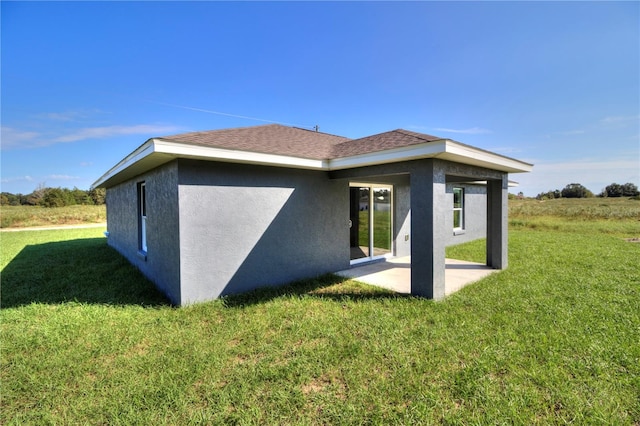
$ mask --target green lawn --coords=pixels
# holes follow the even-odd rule
[[[185,308],[172,308],[138,272],[107,246],[100,229],[2,233],[1,355],[1,424],[385,424],[640,424],[640,244],[624,241],[640,235],[640,222],[630,219],[618,221],[596,220],[579,224],[558,217],[544,219],[549,226],[535,226],[535,217],[514,225],[510,237],[510,268],[468,287],[439,303],[400,295],[331,276]],[[484,257],[482,240],[449,249],[447,255],[472,261]]]

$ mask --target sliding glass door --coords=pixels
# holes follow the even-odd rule
[[[385,256],[392,253],[392,187],[383,185],[357,184],[350,184],[350,233],[351,261],[366,260]]]

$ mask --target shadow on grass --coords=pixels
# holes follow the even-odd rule
[[[0,297],[0,307],[4,309],[36,303],[55,304],[70,302],[111,305],[170,306],[169,302],[162,293],[119,253],[107,245],[104,238],[89,238],[47,243],[27,246],[15,256],[2,271],[2,291]],[[278,298],[309,297],[339,301],[361,301],[375,299],[394,299],[411,297],[380,288],[360,283],[332,274],[327,274],[316,278],[297,281],[283,286],[269,287],[224,297],[223,302],[226,307],[240,307],[261,304]]]
[[[332,300],[340,302],[349,301],[359,301],[391,299],[414,298],[410,295],[397,293],[390,290],[361,283],[354,280],[333,274],[326,274],[316,278],[301,280],[282,286],[262,288],[245,293],[224,296],[223,302],[226,307],[235,308],[266,303],[276,299],[309,297]]]
[[[2,292],[0,298],[0,305],[3,309],[34,303],[57,304],[67,302],[119,305],[167,306],[171,304],[139,271],[117,252],[107,245],[104,238],[90,238],[48,243],[26,246],[2,271]]]

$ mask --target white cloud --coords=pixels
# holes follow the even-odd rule
[[[640,115],[636,115],[634,116],[609,116],[602,119],[601,122],[605,124],[614,124],[627,122],[632,121],[636,121],[640,120]]]
[[[152,137],[176,132],[180,130],[178,126],[149,124],[141,124],[139,125],[125,126],[119,125],[96,127],[87,127],[79,129],[75,129],[62,134],[62,131],[51,131],[47,134],[31,131],[20,130],[10,127],[2,127],[2,150],[20,148],[33,148],[49,146],[59,143],[67,143],[85,140],[109,138],[109,137],[129,135],[143,135],[147,137]]]
[[[605,160],[601,161],[588,159],[584,160],[578,160],[569,162],[547,163],[541,163],[537,169],[546,173],[574,171],[587,171],[600,170],[621,169],[638,167],[638,161],[626,159]]]
[[[3,149],[17,147],[32,144],[41,134],[34,131],[25,131],[17,129],[10,127],[2,126],[0,130],[1,138],[1,145]]]
[[[43,113],[36,116],[38,118],[49,120],[66,122],[70,121],[74,121],[85,116],[81,112],[70,111],[68,112],[63,112],[61,113],[57,112]]]
[[[27,175],[26,176],[14,177],[4,178],[0,180],[1,183],[6,183],[25,182],[33,182],[34,180],[31,176]]]
[[[44,120],[56,122],[75,122],[93,117],[97,115],[101,115],[110,114],[109,112],[93,108],[95,109],[86,109],[70,110],[59,112],[46,112],[37,114],[32,117],[40,120]]]
[[[172,126],[146,125],[125,126],[121,126],[91,127],[79,129],[73,132],[52,139],[53,143],[62,142],[73,142],[88,139],[98,139],[121,135],[127,135],[144,134],[150,137],[172,132],[177,131],[178,127]]]
[[[80,177],[67,175],[61,174],[53,174],[45,177],[43,178],[46,180],[71,180],[75,180],[80,179]]]
[[[477,127],[472,127],[474,128],[462,129],[439,128],[435,128],[436,131],[453,133],[464,134],[484,134],[491,133],[493,132],[491,130]]]
[[[559,132],[560,135],[570,136],[571,135],[578,135],[587,133],[584,131],[586,130],[571,130],[569,131]]]

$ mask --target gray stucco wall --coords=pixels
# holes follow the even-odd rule
[[[486,187],[482,185],[474,185],[455,183],[448,183],[446,187],[446,200],[441,217],[445,220],[444,227],[451,231],[446,233],[445,246],[454,245],[486,237]],[[398,183],[394,185],[394,200],[395,204],[394,217],[395,255],[399,257],[411,255],[411,249],[410,245],[411,231],[410,187],[408,183]],[[464,231],[453,234],[453,187],[460,187],[464,189],[464,204],[465,221]]]
[[[165,293],[172,303],[181,304],[180,285],[178,203],[178,173],[177,162],[174,161],[119,185],[107,189],[108,244],[117,250],[133,264],[148,278],[155,283],[159,290]],[[145,182],[147,199],[147,251],[146,256],[139,252],[138,188],[138,182]]]
[[[446,187],[447,203],[452,213],[446,216],[447,219],[445,225],[446,229],[450,229],[446,243],[447,246],[458,244],[486,237],[486,220],[487,216],[486,195],[486,186],[482,185],[473,185],[457,183],[448,183]],[[454,234],[453,230],[453,187],[464,188],[464,231]]]
[[[407,174],[403,180],[394,185],[394,192],[393,196],[394,202],[394,230],[395,256],[400,257],[411,256],[411,237],[410,192],[409,177]]]
[[[326,173],[269,167],[184,160],[179,161],[180,240],[181,254],[181,304],[214,299],[223,295],[243,292],[260,287],[283,284],[294,280],[348,268],[349,264],[349,199],[348,182],[329,180]]]
[[[237,293],[349,268],[349,181],[392,184],[394,188],[394,254],[399,257],[417,253],[423,259],[439,258],[444,246],[484,237],[487,231],[487,190],[485,186],[462,183],[469,180],[498,179],[505,186],[506,175],[500,172],[438,160],[421,160],[326,173],[273,167],[186,160],[176,160],[107,190],[108,243],[135,265],[176,304],[186,304],[214,299],[227,294]],[[139,254],[137,184],[144,181],[147,186],[147,254]],[[465,233],[458,235],[453,234],[453,187],[465,187]],[[411,219],[411,209],[422,206],[421,198],[427,199],[429,210],[422,208],[423,216],[430,216],[434,225]],[[439,243],[425,255],[419,251],[433,232]],[[440,265],[431,266],[434,282],[442,281],[437,274],[444,273],[444,256]],[[410,227],[416,223],[425,228],[417,245]],[[495,264],[506,265],[506,244],[494,244],[504,260]],[[506,206],[500,204],[501,217],[506,215]],[[497,222],[506,237],[503,220]],[[438,179],[429,174],[438,172]]]

